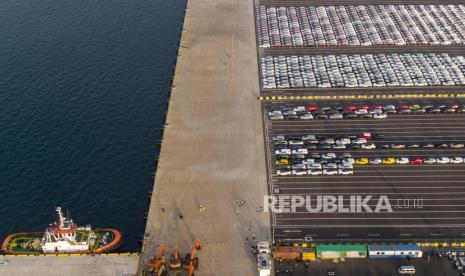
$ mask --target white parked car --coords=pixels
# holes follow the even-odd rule
[[[336,163],[326,163],[328,164],[323,164],[323,169],[337,169],[338,167]]]
[[[334,153],[324,153],[321,157],[324,159],[332,159],[336,158],[336,154]]]
[[[343,175],[352,175],[353,173],[353,169],[339,169],[338,172],[338,174]]]
[[[277,141],[286,140],[285,136],[281,135],[277,135],[279,136],[273,136],[272,139],[273,141]]]
[[[298,175],[296,176],[306,175],[307,173],[307,171],[305,170],[292,170],[292,175]]]
[[[463,163],[464,161],[462,157],[451,157],[450,159],[450,163],[457,164]]]
[[[448,157],[439,157],[436,159],[436,163],[441,164],[446,164],[450,163],[450,158]]]
[[[314,135],[305,135],[300,138],[303,138],[301,139],[305,141],[308,140],[315,140],[316,138],[316,136]]]
[[[333,149],[341,150],[342,149],[346,149],[346,146],[343,144],[335,144],[331,146]]]
[[[279,176],[287,176],[292,174],[293,173],[289,170],[277,170],[276,174]]]
[[[306,111],[305,106],[296,106],[298,107],[294,107],[293,110],[296,112],[301,112]]]
[[[303,145],[304,143],[304,141],[303,140],[299,140],[295,139],[293,140],[289,140],[289,145]]]
[[[339,170],[340,169],[353,169],[353,164],[345,162],[344,162],[338,165]]]
[[[373,118],[376,119],[385,119],[387,118],[387,114],[385,113],[377,113],[373,115]]]
[[[423,159],[423,163],[426,164],[435,164],[436,162],[436,158],[432,157],[427,157]]]
[[[345,158],[344,157],[343,162],[353,164],[355,164],[355,159],[351,157],[346,157],[348,158]]]
[[[322,175],[322,170],[320,169],[311,169],[307,171],[307,174],[310,175]]]
[[[324,169],[323,172],[324,175],[334,175],[338,174],[338,170],[334,169]]]
[[[346,138],[342,138],[335,141],[335,143],[339,145],[346,145],[351,143],[350,139]]]
[[[279,149],[281,150],[276,150],[275,153],[277,155],[289,155],[291,154],[291,150],[289,149]]]
[[[372,149],[376,149],[376,145],[374,143],[370,143],[368,144],[362,144],[361,147],[363,149],[371,150]]]
[[[297,170],[304,170],[308,167],[304,164],[294,164],[296,165],[292,165],[292,169]]]
[[[359,145],[363,144],[366,144],[367,142],[368,141],[364,138],[356,138],[358,139],[353,139],[352,142],[352,144],[361,144]]]
[[[369,164],[372,165],[378,165],[382,163],[382,159],[377,157],[371,157],[373,158],[369,158]]]
[[[409,158],[405,157],[399,157],[397,158],[396,159],[396,164],[408,164],[409,162]]]
[[[306,114],[301,114],[299,117],[300,119],[305,120],[310,120],[314,119],[313,115],[310,113],[304,113]]]
[[[295,155],[306,155],[308,154],[308,150],[303,148],[298,148],[300,149],[296,149],[292,150],[292,154]]]
[[[368,110],[364,109],[358,109],[353,112],[357,115],[363,115],[368,114]]]
[[[308,167],[309,171],[311,169],[320,169],[321,171],[322,167],[322,164],[320,163],[315,163],[308,165]]]
[[[330,138],[326,138],[328,139],[321,140],[320,143],[321,144],[326,144],[330,145],[335,143],[334,139]]]
[[[309,159],[302,160],[302,164],[309,165],[313,164],[315,163],[315,159],[311,158],[307,158]]]

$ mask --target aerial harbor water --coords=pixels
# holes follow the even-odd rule
[[[7,0],[0,3],[0,143],[0,237],[19,231],[43,231],[46,224],[56,218],[53,209],[59,205],[68,209],[72,218],[82,224],[90,224],[94,227],[115,227],[123,233],[122,250],[137,251],[144,228],[144,214],[148,208],[147,192],[152,190],[152,177],[164,116],[183,14],[184,0],[164,0],[120,1],[114,0],[84,1],[21,1]]]

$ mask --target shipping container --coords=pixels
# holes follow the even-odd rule
[[[304,248],[306,249],[302,249],[302,260],[307,261],[314,261],[316,258],[316,254],[314,249],[310,249]]]
[[[399,245],[394,245],[395,254],[395,258],[421,258],[422,256],[422,252],[419,247],[415,244],[397,244]]]
[[[395,256],[395,250],[393,245],[368,245],[367,250],[368,248],[368,258],[373,258],[371,259],[380,258],[394,258]]]
[[[277,246],[274,251],[274,259],[291,260],[300,260],[300,253],[299,248],[290,246]]]

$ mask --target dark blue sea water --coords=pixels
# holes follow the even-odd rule
[[[147,192],[152,189],[152,177],[163,121],[181,25],[185,0],[58,0],[1,0],[0,5],[0,237],[15,231],[43,231],[46,225],[55,219],[54,207],[58,204],[69,210],[74,220],[80,225],[111,226],[120,229],[125,237],[121,250],[137,250],[145,225],[143,217],[148,208]]]

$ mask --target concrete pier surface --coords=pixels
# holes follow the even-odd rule
[[[260,106],[256,42],[255,37],[253,0],[195,0],[188,3],[172,91],[147,225],[140,268],[145,270],[147,258],[154,255],[156,246],[162,243],[166,246],[167,256],[173,252],[174,243],[178,242],[183,256],[188,252],[194,239],[199,239],[202,249],[198,251],[199,269],[196,275],[254,275],[258,273],[256,259],[246,245],[246,239],[265,240],[270,238],[270,215],[259,210],[263,205],[263,197],[267,192],[266,169],[263,136],[263,129]]]
[[[138,255],[130,256],[123,255],[111,255],[81,256],[5,256],[0,256],[0,275],[5,276],[19,276],[23,275],[46,276],[110,276],[128,276],[136,274],[139,259]]]

